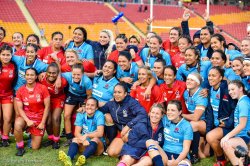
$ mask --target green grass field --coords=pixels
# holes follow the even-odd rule
[[[26,151],[25,155],[23,157],[19,157],[15,156],[16,151],[14,138],[12,136],[11,141],[11,143],[10,147],[5,148],[1,147],[0,150],[0,166],[52,166],[62,166],[63,164],[59,161],[58,160],[58,151],[60,150],[55,150],[50,147],[45,148],[43,147],[37,151],[33,151],[32,149],[27,148],[27,146],[25,147]],[[86,166],[115,166],[118,161],[118,159],[117,158],[113,158],[106,156],[95,156],[97,157],[92,157],[87,160]],[[212,165],[213,161],[213,158],[209,158],[207,159],[203,159],[202,161],[195,165],[196,166],[208,166]],[[59,149],[67,152],[68,148],[62,147]],[[61,143],[66,140],[62,139]],[[73,163],[75,162],[77,161],[73,161]]]

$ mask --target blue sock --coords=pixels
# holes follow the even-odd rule
[[[152,159],[154,166],[164,166],[161,155],[158,155],[156,156]]]
[[[198,156],[199,143],[200,139],[200,133],[198,132],[194,132],[193,135],[193,139],[190,149],[192,151],[191,155],[195,155],[197,158]]]
[[[72,142],[69,147],[68,153],[68,157],[69,155],[72,161],[73,160],[75,156],[78,152],[78,144],[74,142]]]
[[[117,129],[115,125],[111,126],[105,126],[105,133],[110,143],[114,140],[113,139],[117,136]]]
[[[87,147],[86,148],[82,154],[83,155],[87,158],[94,154],[96,152],[97,148],[97,143],[93,141],[90,141],[90,145]]]

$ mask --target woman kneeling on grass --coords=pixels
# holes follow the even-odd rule
[[[188,155],[193,137],[193,133],[192,128],[190,123],[181,116],[182,112],[182,109],[181,102],[177,100],[171,100],[168,104],[167,109],[166,116],[164,116],[162,120],[164,129],[164,143],[163,148],[160,147],[157,142],[151,139],[146,142],[146,147],[147,145],[149,155],[152,160],[153,164],[157,166],[162,166],[167,165],[171,166],[184,165],[190,166],[191,164],[189,160],[186,158],[189,158],[189,155]]]
[[[72,161],[78,152],[78,150],[83,151],[81,156],[80,154],[76,163],[77,166],[79,166],[85,164],[85,160],[89,157],[94,154],[99,155],[103,153],[104,149],[105,146],[103,137],[104,131],[104,117],[103,113],[98,110],[98,101],[94,98],[90,97],[87,101],[85,111],[87,112],[82,113],[78,113],[76,118],[75,125],[76,126],[75,131],[75,137],[70,145],[67,156],[64,151],[59,151],[59,160],[63,161],[65,166],[72,166]]]
[[[30,68],[25,71],[26,84],[19,88],[16,95],[17,106],[19,114],[15,120],[14,133],[18,150],[16,154],[18,156],[22,156],[25,152],[24,148],[23,135],[23,130],[27,127],[31,135],[31,143],[32,149],[39,149],[44,133],[45,126],[46,120],[48,116],[50,104],[50,96],[47,87],[41,84],[36,82],[37,78],[37,72],[35,68]]]

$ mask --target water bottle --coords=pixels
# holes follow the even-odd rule
[[[112,18],[112,22],[115,23],[125,14],[122,12],[119,13],[119,14]]]

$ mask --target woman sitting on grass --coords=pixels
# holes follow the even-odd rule
[[[84,164],[87,158],[94,154],[95,154],[99,155],[103,153],[105,145],[104,144],[103,133],[104,135],[104,115],[98,110],[98,102],[94,97],[93,99],[92,97],[87,100],[86,105],[85,112],[83,113],[78,113],[76,118],[75,125],[76,126],[75,131],[75,137],[70,145],[67,156],[64,151],[59,151],[59,161],[60,159],[63,163],[64,161],[65,166],[72,166],[72,161],[76,155],[78,151],[78,150],[83,151],[81,155],[78,158],[76,165],[79,166]]]

